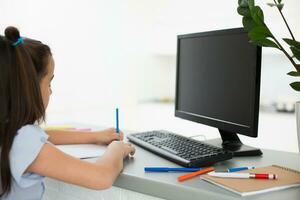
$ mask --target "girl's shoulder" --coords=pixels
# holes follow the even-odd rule
[[[17,134],[14,140],[24,139],[28,140],[29,139],[39,138],[44,141],[41,142],[46,142],[48,136],[44,130],[39,126],[34,124],[29,124],[20,128],[17,132]]]
[[[12,147],[10,151],[10,162],[11,172],[15,182],[21,187],[24,188],[31,186],[39,181],[41,181],[41,177],[36,178],[37,174],[25,173],[30,164],[35,160],[42,148],[45,143],[47,143],[48,136],[43,129],[36,125],[29,124],[22,127],[18,130],[13,142]]]

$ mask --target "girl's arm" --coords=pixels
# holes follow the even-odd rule
[[[75,131],[61,130],[46,130],[46,132],[49,136],[48,140],[52,143],[57,145],[62,144],[108,144],[115,140],[123,140],[123,135],[122,131],[120,134],[115,133],[115,129],[114,128],[111,128],[100,131],[90,132]]]
[[[88,188],[93,189],[105,189],[111,187],[123,167],[123,158],[130,154],[134,154],[134,147],[127,143],[120,142],[114,141],[109,145],[107,150],[102,157],[99,158],[96,163],[92,163],[86,162],[68,155],[62,152],[56,148],[51,144],[45,144],[40,152],[38,156],[26,171],[29,172],[35,173],[69,183],[74,184]]]

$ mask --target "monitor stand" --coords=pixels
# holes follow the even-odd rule
[[[262,155],[262,151],[260,149],[253,147],[245,145],[241,142],[237,134],[219,129],[219,130],[222,140],[218,139],[215,139],[206,141],[206,142],[211,144],[225,149],[233,152],[233,156],[257,156]]]

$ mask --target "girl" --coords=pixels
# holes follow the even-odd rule
[[[19,30],[13,27],[8,27],[5,31],[5,36],[0,36],[0,133],[1,171],[0,190],[1,198],[6,200],[10,199],[35,200],[41,199],[44,191],[43,180],[45,176],[92,189],[101,189],[110,188],[123,167],[123,159],[130,154],[133,155],[135,151],[134,147],[127,143],[122,143],[123,133],[117,135],[113,128],[102,131],[92,133],[88,133],[61,131],[52,131],[44,132],[37,124],[45,120],[45,111],[47,107],[51,93],[51,81],[54,76],[54,61],[49,47],[41,42],[34,40],[20,37]],[[56,148],[53,144],[77,144],[80,143],[86,143],[109,144],[106,151],[103,156],[98,159],[96,163],[91,163],[80,160],[63,153]]]

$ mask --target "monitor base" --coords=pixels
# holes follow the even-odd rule
[[[226,131],[220,130],[219,129],[221,136],[222,139],[218,139],[208,140],[206,142],[213,145],[218,147],[223,148],[232,152],[234,157],[243,156],[259,156],[263,154],[261,150],[257,148],[246,145],[243,144],[240,140],[237,134],[231,133],[227,133]]]

